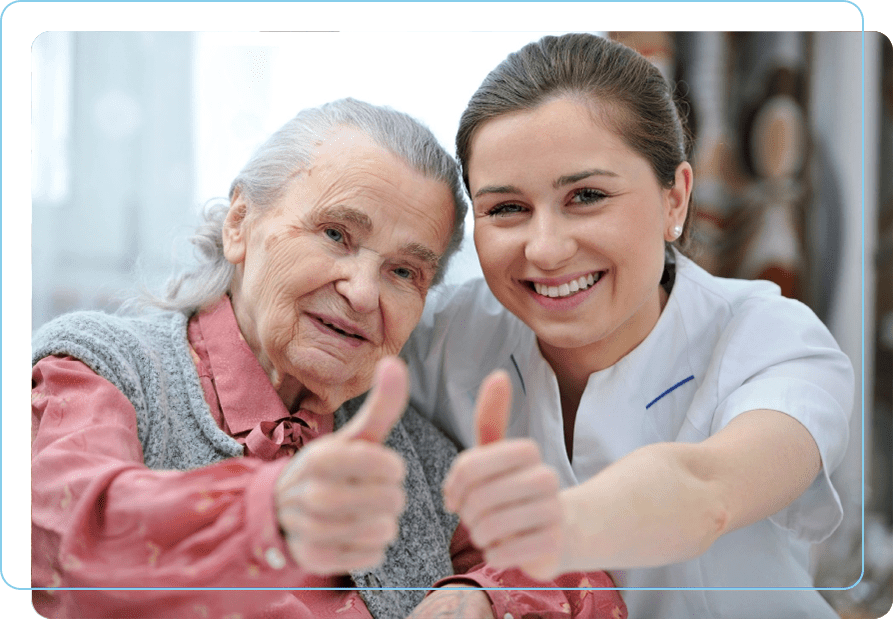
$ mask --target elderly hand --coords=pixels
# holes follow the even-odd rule
[[[402,414],[408,401],[408,374],[401,360],[391,357],[379,361],[371,392],[357,414],[339,431],[315,440],[299,452],[285,468],[277,480],[275,501],[279,523],[294,560],[307,571],[323,575],[339,574],[375,566],[383,561],[387,547],[397,536],[399,518],[405,504],[404,480],[405,468],[402,456],[381,444]]]
[[[477,588],[461,585],[448,585],[430,593],[407,619],[495,619],[489,598],[485,592]]]
[[[543,462],[537,444],[529,439],[504,440],[508,420],[511,398],[510,379],[504,371],[497,371],[487,377],[480,389],[476,410],[477,446],[461,453],[454,463],[444,485],[445,506],[458,514],[469,532],[472,542],[483,551],[488,564],[498,568],[518,567],[536,579],[547,580],[560,573],[565,520],[560,498],[557,473]]]

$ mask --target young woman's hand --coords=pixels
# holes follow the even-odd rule
[[[564,540],[564,516],[557,473],[542,461],[538,445],[531,439],[504,439],[511,402],[510,379],[504,371],[497,371],[487,377],[480,389],[476,410],[477,446],[460,453],[444,483],[445,506],[460,516],[475,545],[483,551],[487,562],[495,568],[519,567],[536,579],[546,580],[560,573]]]
[[[402,415],[408,400],[408,376],[405,366],[398,359],[386,358],[378,366],[372,391],[354,418],[337,432],[317,439],[301,450],[283,470],[277,481],[275,502],[280,526],[294,560],[304,569],[322,575],[339,574],[372,567],[382,562],[388,546],[397,536],[399,519],[406,502],[404,489],[405,463],[400,455],[381,444]]]

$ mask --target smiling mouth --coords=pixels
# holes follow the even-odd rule
[[[343,336],[347,337],[354,338],[361,341],[366,341],[366,338],[360,335],[353,333],[348,332],[331,323],[327,322],[319,317],[315,317],[317,321],[329,329]]]
[[[583,291],[591,287],[600,280],[604,272],[600,271],[583,276],[569,282],[556,286],[550,286],[534,282],[527,282],[537,294],[551,298],[561,298],[570,296]]]

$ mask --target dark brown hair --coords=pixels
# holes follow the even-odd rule
[[[464,183],[468,190],[468,165],[471,154],[471,144],[477,130],[487,121],[509,113],[532,110],[544,103],[562,97],[577,98],[597,110],[629,147],[648,160],[661,186],[667,188],[674,186],[677,166],[691,157],[691,139],[671,88],[658,69],[640,54],[618,42],[586,33],[573,33],[560,36],[546,36],[511,54],[488,75],[470,100],[460,120],[456,141],[457,153],[462,169]],[[676,242],[681,249],[687,248],[690,241],[690,227],[694,218],[693,205],[689,203],[689,211],[682,234]]]

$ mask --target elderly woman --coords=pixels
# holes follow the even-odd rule
[[[405,115],[348,99],[299,113],[264,144],[232,183],[229,204],[210,210],[196,238],[204,259],[196,270],[176,279],[154,310],[115,316],[81,312],[56,319],[34,336],[32,392],[32,521],[34,605],[47,617],[382,617],[407,617],[432,585],[469,587],[530,582],[520,575],[488,569],[440,501],[440,485],[455,452],[453,445],[411,410],[401,417],[409,394],[405,367],[394,357],[419,319],[429,287],[438,281],[460,240],[465,209],[455,164],[426,129]],[[418,612],[449,607],[455,616],[486,617],[570,606],[566,594],[548,590],[527,596],[441,589],[430,596]],[[625,612],[615,592],[604,592],[574,606],[591,617]],[[302,590],[210,591],[206,588],[289,588]],[[605,574],[596,573],[593,582],[611,585]]]

